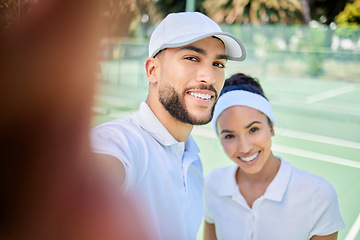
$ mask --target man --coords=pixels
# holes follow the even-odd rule
[[[245,57],[245,50],[241,42],[233,35],[222,32],[219,26],[209,18],[200,13],[187,12],[183,13],[170,14],[162,21],[152,34],[149,45],[149,57],[146,61],[145,66],[147,77],[150,83],[148,96],[145,102],[141,103],[139,111],[123,118],[102,124],[94,129],[92,135],[94,150],[102,159],[108,177],[125,192],[133,193],[138,206],[148,215],[151,221],[156,239],[195,239],[202,219],[202,196],[203,176],[201,163],[197,154],[199,150],[190,134],[194,125],[206,124],[211,120],[214,106],[224,82],[224,68],[228,59],[242,61]]]

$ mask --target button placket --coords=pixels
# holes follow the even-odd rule
[[[183,159],[184,147],[184,143],[180,142],[172,146],[172,149],[174,153],[179,161],[182,174],[182,179],[185,193],[186,191],[187,193],[186,178],[184,171],[184,163]]]
[[[254,209],[251,209],[250,212],[251,221],[249,234],[249,239],[253,239],[255,228],[255,214]]]

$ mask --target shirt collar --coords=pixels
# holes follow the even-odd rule
[[[199,153],[200,151],[195,141],[191,135],[190,135],[187,140],[185,144],[185,151],[195,155]]]
[[[291,175],[291,165],[282,159],[282,158],[278,157],[278,158],[281,162],[281,164],[278,173],[268,187],[264,195],[264,198],[280,202],[282,199],[289,183]]]
[[[281,201],[283,197],[287,187],[290,180],[291,172],[291,165],[282,159],[280,157],[281,164],[278,173],[268,187],[263,197],[270,200],[277,201]],[[235,164],[226,169],[225,173],[217,193],[221,196],[234,196],[238,192],[238,188],[235,176],[238,166]]]
[[[139,121],[142,128],[147,131],[150,135],[163,145],[168,146],[178,143],[178,142],[168,131],[161,123],[157,117],[155,115],[150,108],[145,102],[141,102],[139,111],[136,113]]]
[[[236,172],[238,168],[238,165],[234,164],[227,168],[226,169],[223,175],[224,176],[222,180],[221,178],[220,188],[219,186],[218,192],[219,196],[233,196],[236,192],[238,188],[236,181]]]
[[[162,145],[167,146],[174,145],[179,143],[168,131],[162,124],[152,111],[149,106],[145,102],[141,102],[139,111],[136,114],[142,128],[145,130]],[[185,151],[190,153],[195,154],[199,153],[199,149],[191,135],[190,135],[188,139],[185,144]]]

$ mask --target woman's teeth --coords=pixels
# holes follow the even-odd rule
[[[190,92],[190,96],[191,95],[198,98],[202,99],[207,100],[211,98],[211,95],[207,94],[203,94]]]
[[[252,161],[254,159],[258,156],[259,152],[257,152],[257,153],[251,156],[242,158],[243,157],[239,157],[241,158],[241,160],[248,162]]]

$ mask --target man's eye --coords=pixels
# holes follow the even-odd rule
[[[199,60],[195,57],[186,57],[185,59],[193,61],[197,61]]]
[[[225,68],[225,65],[221,63],[217,62],[213,64],[215,66],[221,68]]]

